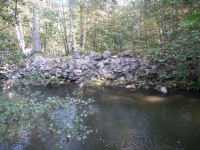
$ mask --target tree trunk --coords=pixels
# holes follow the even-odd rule
[[[70,53],[76,51],[77,49],[76,43],[76,39],[75,34],[76,36],[75,31],[75,23],[74,25],[75,21],[74,18],[75,20],[73,6],[71,5],[69,5],[69,31],[70,29],[69,37],[69,41],[70,45],[68,46],[70,46],[69,50],[70,48]]]
[[[62,39],[63,37],[63,42],[65,50],[65,54],[68,55],[70,50],[69,49],[68,35],[67,28],[67,21],[64,9],[64,5],[63,0],[62,1],[62,7],[60,11],[60,17],[61,27],[63,28]]]
[[[17,38],[19,43],[19,47],[20,47],[24,55],[26,53],[25,48],[25,43],[23,31],[22,26],[19,20],[17,21],[16,22],[15,27]]]
[[[85,49],[86,35],[86,28],[85,30],[86,22],[86,16],[84,15],[85,11],[84,13],[85,6],[84,8],[84,2],[81,1],[80,4],[80,47],[83,51]]]
[[[164,19],[164,12],[165,14],[162,2],[159,2],[159,15],[160,13],[159,20],[159,30],[160,44],[160,49],[163,50],[165,43],[165,28],[164,21],[165,17]]]
[[[45,25],[45,34],[43,46],[44,50],[44,53],[46,53],[47,49],[47,38],[48,30],[48,26],[46,22]]]
[[[34,5],[33,10],[33,18],[32,23],[33,27],[32,32],[33,48],[33,53],[40,52],[41,52],[41,45],[40,34],[39,29],[40,31],[39,20],[39,14],[38,10],[39,12],[38,7],[37,9]]]
[[[25,47],[25,43],[23,31],[21,23],[19,18],[18,11],[18,0],[15,0],[15,27],[17,38],[19,43],[19,47],[20,47],[24,55],[25,53],[26,55]]]

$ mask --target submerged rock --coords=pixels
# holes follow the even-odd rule
[[[158,85],[155,87],[155,89],[163,94],[167,94],[168,92],[168,91],[167,87]]]
[[[136,89],[136,86],[133,84],[129,85],[127,85],[126,88],[131,89]]]
[[[167,88],[163,86],[160,88],[160,90],[163,94],[167,94],[168,92]]]

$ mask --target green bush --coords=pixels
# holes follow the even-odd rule
[[[18,64],[22,61],[23,57],[23,55],[21,51],[19,49],[17,45],[17,40],[14,38],[8,33],[4,32],[0,32],[0,59],[1,63],[6,64],[6,63],[11,64]]]

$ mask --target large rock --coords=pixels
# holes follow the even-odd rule
[[[112,56],[110,55],[112,55],[110,51],[105,51],[103,54],[103,58],[106,59],[110,57]]]

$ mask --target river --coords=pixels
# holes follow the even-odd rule
[[[83,89],[71,85],[69,86],[42,88],[21,88],[0,93],[0,150],[200,150],[200,96],[197,94],[192,94],[180,92],[175,92],[166,96],[162,95],[153,91],[133,91],[121,88],[114,88],[108,87],[96,88],[92,87]]]

